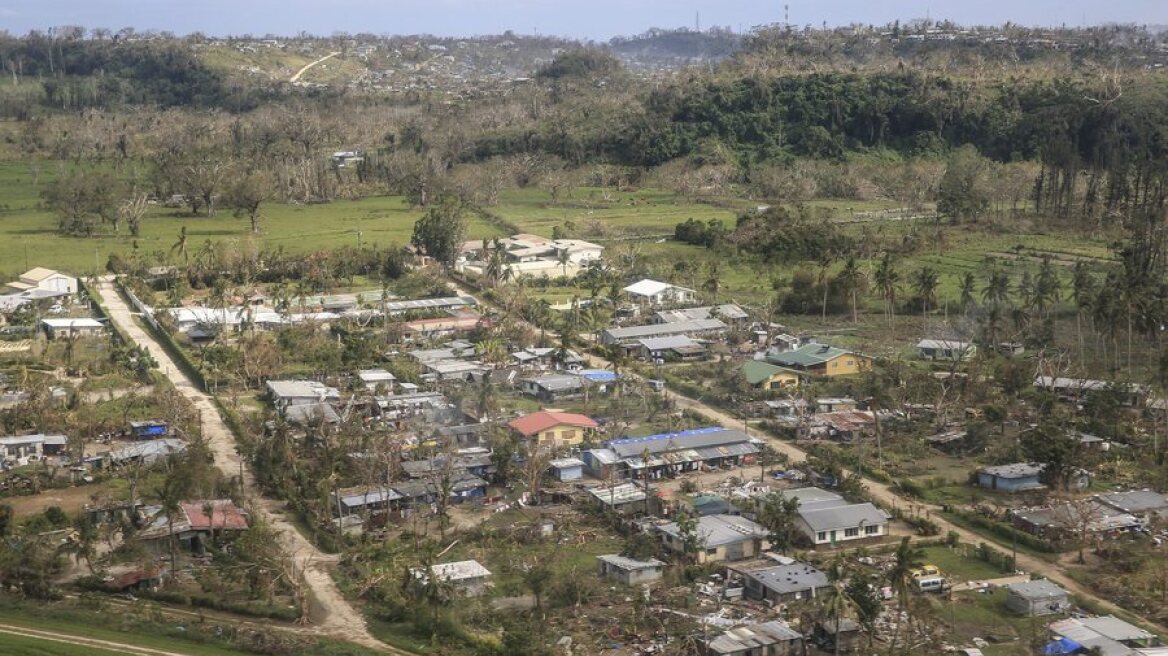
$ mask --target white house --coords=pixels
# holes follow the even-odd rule
[[[668,304],[676,304],[692,302],[697,298],[695,290],[649,279],[643,279],[624,288],[625,293],[635,302],[644,305],[658,306]]]
[[[36,267],[20,275],[18,280],[6,284],[6,293],[19,293],[35,289],[72,294],[76,294],[78,290],[78,279],[53,270],[41,267]]]
[[[106,325],[92,318],[47,318],[41,320],[40,325],[41,329],[49,339],[77,337],[89,337],[98,336],[105,333]]]

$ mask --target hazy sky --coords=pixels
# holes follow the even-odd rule
[[[614,35],[640,33],[650,27],[692,26],[699,11],[703,28],[715,25],[748,30],[751,26],[783,21],[783,0],[187,0],[0,0],[0,27],[16,34],[56,25],[77,24],[89,27],[160,29],[182,34],[198,30],[213,35],[253,33],[295,34],[302,30],[326,35],[336,31],[400,34],[474,35],[505,32],[554,34],[578,38],[606,39]],[[1079,25],[1106,22],[1168,24],[1168,0],[919,0],[789,0],[791,22],[798,25],[813,24],[883,23],[929,16],[935,19],[950,19],[964,24],[1013,22],[1032,25]]]

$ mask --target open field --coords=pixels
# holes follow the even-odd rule
[[[59,642],[10,634],[0,631],[0,652],[10,656],[78,656],[92,654],[100,656],[119,654],[123,652],[100,649],[90,646],[71,645]]]

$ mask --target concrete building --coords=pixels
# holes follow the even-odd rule
[[[633,302],[641,305],[656,306],[671,304],[680,304],[693,302],[697,294],[695,290],[649,279],[643,279],[624,288],[624,291]]]
[[[607,345],[622,344],[637,344],[640,340],[673,337],[685,337],[706,336],[719,334],[725,331],[727,327],[725,323],[717,319],[706,319],[675,322],[671,323],[609,328],[600,333],[600,342]]]
[[[662,576],[665,563],[656,559],[651,559],[644,561],[629,558],[615,554],[597,556],[599,575],[603,578],[619,581],[625,585],[638,585],[659,580]]]
[[[549,411],[545,410],[523,416],[511,421],[508,425],[514,432],[528,440],[535,440],[541,445],[556,447],[579,445],[588,433],[598,428],[598,423],[585,415],[572,413]]]
[[[25,272],[19,276],[17,280],[7,283],[4,292],[12,294],[36,290],[40,290],[67,294],[72,295],[77,294],[79,288],[77,278],[49,269],[41,267],[36,267]]]
[[[106,325],[100,321],[92,318],[46,318],[41,320],[39,326],[48,339],[97,337],[103,335],[106,331]]]
[[[796,562],[791,564],[768,567],[759,569],[738,571],[745,583],[745,595],[751,599],[781,603],[814,599],[831,585],[826,574],[808,564]]]
[[[428,569],[419,567],[410,569],[412,575],[421,585],[426,585],[433,577],[451,585],[457,590],[460,595],[467,597],[479,596],[488,591],[492,573],[475,560],[461,561],[434,565]]]
[[[1026,616],[1036,616],[1061,613],[1067,610],[1071,607],[1067,591],[1047,580],[1034,580],[1006,585],[1007,594],[1005,604],[1007,608],[1016,613]]]
[[[767,546],[768,531],[760,525],[744,517],[729,515],[712,515],[697,518],[696,534],[700,548],[695,555],[697,563],[703,563],[742,560],[757,557]],[[667,549],[676,553],[683,553],[685,548],[680,529],[676,521],[655,527]]]

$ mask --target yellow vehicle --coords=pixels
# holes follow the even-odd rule
[[[914,580],[919,579],[939,576],[941,572],[939,568],[934,565],[926,564],[920,568],[911,570],[911,575]]]

